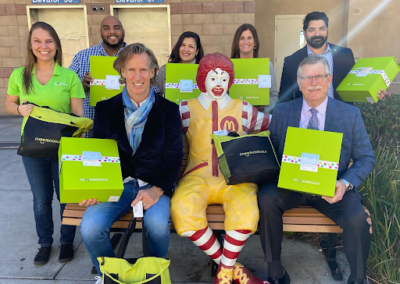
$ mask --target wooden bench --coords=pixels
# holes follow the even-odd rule
[[[288,232],[326,233],[328,234],[321,240],[321,245],[334,279],[342,282],[343,278],[336,261],[336,250],[338,237],[338,233],[342,233],[342,229],[330,219],[312,207],[301,207],[285,211],[283,215],[283,231]],[[209,226],[215,231],[218,238],[222,241],[222,235],[224,231],[224,226],[225,214],[221,205],[209,205],[206,212]],[[67,225],[79,226],[86,207],[81,207],[77,204],[67,204],[63,214],[62,224]],[[132,210],[112,225],[112,229],[126,229],[132,217]],[[184,148],[184,153],[183,164],[180,173],[180,177],[186,168],[189,149],[185,135],[183,136]],[[137,219],[135,225],[135,231],[142,231],[142,219]],[[142,238],[144,251],[148,251],[146,236],[144,233]],[[214,277],[217,267],[213,262],[212,273]],[[115,244],[121,236],[117,236],[111,242]],[[365,210],[369,217],[369,212],[366,208]],[[370,216],[367,221],[371,224]],[[170,229],[173,230],[173,225]]]
[[[293,209],[284,212],[283,219],[283,230],[286,232],[298,232],[321,233],[342,233],[342,229],[330,219],[315,209],[310,207],[301,207]],[[77,204],[67,204],[64,211],[62,224],[67,225],[79,226],[86,208],[82,207]],[[207,209],[207,217],[210,228],[214,230],[224,230],[224,226],[225,214],[221,205],[210,205]],[[132,216],[132,211],[124,216],[118,221],[113,224],[111,228],[127,228],[129,222]],[[141,218],[136,221],[136,229],[142,229],[142,220]],[[173,226],[170,227],[173,231]]]
[[[342,229],[330,219],[312,207],[301,207],[285,211],[283,217],[283,231],[288,232],[329,233],[321,241],[321,245],[334,279],[341,282],[343,279],[336,261],[336,252],[338,233],[342,233]],[[221,205],[210,205],[207,209],[207,217],[210,228],[218,232],[218,236],[221,241],[221,234],[224,230],[224,226],[225,214]],[[81,207],[77,204],[67,204],[63,216],[63,224],[68,225],[79,226],[86,207]],[[112,225],[112,229],[126,229],[132,216],[132,210]],[[135,229],[137,231],[142,229],[142,219],[137,219]],[[217,267],[212,267],[212,274],[215,275]],[[369,217],[368,221],[371,225],[371,220]],[[118,241],[118,239],[114,239],[114,243]],[[145,241],[142,245],[146,246]],[[368,210],[364,209],[369,214]],[[173,225],[170,229],[173,230]]]

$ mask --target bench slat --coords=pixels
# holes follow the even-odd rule
[[[342,229],[338,226],[308,225],[302,225],[284,224],[283,227],[283,231],[288,232],[300,232],[319,233],[342,233]]]
[[[312,207],[301,207],[285,211],[283,215],[283,230],[287,232],[299,232],[322,233],[342,233],[342,229],[330,219]],[[221,205],[209,205],[206,211],[209,227],[214,230],[224,230],[225,214]],[[62,224],[67,225],[79,226],[86,207],[81,207],[77,204],[67,204],[64,211]],[[131,211],[125,215],[118,221],[113,224],[112,228],[125,228],[127,227],[132,215],[132,211]],[[138,219],[136,222],[136,229],[142,229],[142,220]],[[367,222],[371,225],[371,218],[367,218]],[[369,215],[368,209],[365,209],[366,213]],[[172,225],[170,229],[174,229]]]

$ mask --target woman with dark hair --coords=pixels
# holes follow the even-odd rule
[[[24,116],[22,124],[24,125],[33,107],[32,103],[41,106],[46,106],[57,111],[67,113],[71,112],[83,117],[83,100],[85,96],[82,85],[76,73],[62,66],[62,50],[60,40],[54,28],[48,24],[43,22],[34,23],[30,30],[27,43],[27,61],[25,66],[14,70],[9,79],[6,102],[6,110],[11,114]],[[40,248],[34,259],[34,265],[42,265],[48,262],[53,241],[52,237],[54,228],[52,213],[52,201],[54,190],[59,200],[58,160],[23,156],[22,159],[33,196],[35,222]],[[75,226],[69,226],[61,225],[61,232],[59,261],[63,263],[72,259],[74,254],[73,245],[75,234]],[[61,204],[61,217],[66,204]]]
[[[168,63],[175,63],[198,64],[204,55],[201,43],[200,38],[198,34],[190,31],[186,31],[180,36],[176,44],[172,50],[171,54],[169,58]],[[158,73],[157,79],[161,94],[165,94],[166,67],[166,65],[163,65],[160,69]]]
[[[258,58],[258,54],[260,47],[260,43],[258,37],[257,32],[254,26],[250,24],[243,24],[236,30],[232,44],[231,53],[231,58]],[[273,109],[275,105],[278,100],[278,95],[275,72],[272,64],[270,60],[269,66],[271,78],[270,99],[270,106],[256,106],[259,111],[263,111],[265,113],[269,113]]]

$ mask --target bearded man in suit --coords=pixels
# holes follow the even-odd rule
[[[329,20],[327,16],[324,12],[312,12],[307,14],[303,22],[303,32],[307,45],[284,59],[284,63],[281,80],[279,95],[279,102],[289,101],[302,96],[302,93],[299,88],[297,82],[297,68],[303,59],[311,55],[324,57],[328,61],[332,82],[328,90],[328,96],[340,100],[342,100],[335,90],[354,65],[355,61],[351,49],[332,44],[327,41],[328,37],[328,28]],[[378,92],[378,99],[383,99],[386,93],[383,89]]]

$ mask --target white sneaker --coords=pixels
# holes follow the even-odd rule
[[[98,276],[95,276],[95,280],[96,280],[95,284],[103,284],[102,277]]]

